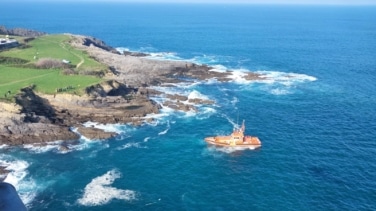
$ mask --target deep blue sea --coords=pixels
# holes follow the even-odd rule
[[[55,143],[45,147],[28,146],[12,148],[1,146],[0,164],[7,164],[12,172],[6,180],[15,186],[30,210],[297,210],[376,210],[376,7],[356,6],[303,6],[145,4],[24,3],[15,5],[1,4],[0,25],[29,28],[50,33],[70,33],[94,36],[115,47],[150,53],[157,59],[185,60],[235,71],[234,81],[226,83],[212,81],[202,82],[165,89],[166,92],[215,100],[215,105],[202,105],[197,112],[184,113],[163,109],[154,122],[136,127],[128,125],[95,125],[121,134],[117,137],[106,141],[89,140],[84,137],[66,153],[59,152]],[[246,121],[246,133],[260,137],[263,146],[256,150],[232,150],[208,146],[203,139],[207,136],[229,134],[239,119]],[[236,77],[248,71],[264,73],[268,80],[248,82]],[[154,100],[161,102],[163,98]]]

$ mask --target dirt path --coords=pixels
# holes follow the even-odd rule
[[[80,61],[76,66],[76,68],[78,68],[85,62],[84,58],[80,55],[76,53],[72,52],[68,49],[66,47],[65,43],[60,43],[59,45],[65,50],[69,52],[71,54],[79,58],[80,60]]]
[[[47,42],[50,42],[58,44],[62,49],[66,51],[80,59],[80,61],[76,66],[76,68],[78,68],[85,62],[84,58],[80,55],[71,51],[66,47],[66,43],[62,42],[58,43],[60,42],[55,42],[49,41]],[[43,40],[47,41],[47,40],[46,40],[42,38],[39,39]]]

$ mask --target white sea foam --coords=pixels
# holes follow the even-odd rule
[[[245,77],[249,71],[244,69],[238,69],[236,70],[232,70],[231,75],[228,76],[228,78],[229,78],[235,83],[244,84],[248,84],[252,82],[253,81],[246,80]]]
[[[221,147],[213,146],[209,146],[208,145],[206,154],[210,156],[219,157],[221,157],[223,153],[228,154],[236,153],[236,152],[248,150],[254,150],[257,148],[251,147]]]
[[[153,114],[148,114],[144,117],[142,118],[147,119],[154,119],[155,121],[151,123],[147,123],[147,124],[156,126],[157,125],[161,122],[159,121],[166,117],[171,115],[171,114],[175,112],[175,110],[171,108],[164,106],[161,103],[161,106],[160,113],[156,114],[152,113]]]
[[[211,116],[217,112],[214,108],[208,107],[201,107],[200,106],[199,111],[196,115],[196,119],[202,120],[203,119],[207,119],[211,117]]]
[[[234,107],[239,101],[240,100],[236,97],[233,97],[232,101],[231,99],[231,103]]]
[[[176,52],[159,52],[153,47],[147,46],[149,47],[141,47],[137,49],[132,49],[125,47],[120,47],[116,48],[117,51],[121,53],[122,53],[125,51],[139,53],[143,53],[148,54],[147,58],[151,59],[162,60],[182,60],[184,59],[180,58]]]
[[[213,65],[212,67],[214,68],[209,70],[209,71],[216,72],[226,72],[227,70],[227,68],[225,66],[221,65]]]
[[[207,96],[202,94],[199,92],[195,90],[193,90],[193,91],[189,93],[188,98],[189,99],[196,99],[209,100],[209,96],[208,98]]]
[[[170,123],[171,122],[167,121],[167,128],[163,131],[159,132],[158,135],[164,135],[169,131],[170,127]]]
[[[18,187],[21,180],[24,179],[27,174],[27,169],[29,165],[26,161],[18,160],[11,162],[5,162],[6,167],[7,165],[6,170],[12,171],[8,174],[8,175],[5,181],[13,185]]]
[[[261,78],[266,79],[260,82],[271,83],[277,82],[288,86],[292,84],[294,82],[299,82],[314,81],[318,80],[315,77],[303,74],[296,73],[292,73],[275,71],[258,71],[255,73],[259,73]]]
[[[0,145],[0,149],[3,149],[8,147],[9,146],[5,144],[1,144],[3,145]]]
[[[130,49],[129,48],[123,47],[117,47],[119,48],[115,48],[118,52],[122,54],[124,51],[128,51],[129,53]]]
[[[34,180],[25,178],[28,174],[27,168],[29,167],[29,163],[25,161],[21,160],[16,160],[12,161],[3,161],[2,165],[7,166],[6,170],[10,171],[4,181],[5,182],[12,184],[16,189],[21,199],[26,206],[31,203],[37,194],[38,190],[38,188]]]
[[[114,132],[118,134],[119,134],[124,131],[120,129],[121,124],[102,124],[94,122],[89,121],[83,124],[84,127],[92,127],[96,128],[101,129],[106,132]]]
[[[61,142],[62,141],[57,141],[53,142],[49,142],[49,143],[45,145],[31,144],[27,144],[23,145],[23,147],[31,152],[38,154],[47,152],[52,151],[57,151],[59,149]]]
[[[270,92],[271,94],[276,95],[286,95],[291,93],[288,89],[278,88],[274,88],[276,89],[271,89]]]
[[[136,198],[136,192],[131,190],[124,190],[115,188],[111,186],[116,179],[121,178],[121,174],[118,170],[114,169],[101,176],[95,178],[85,187],[84,192],[82,197],[77,200],[78,203],[85,206],[94,206],[103,205],[109,203],[111,200],[116,199],[128,201],[135,200]]]
[[[233,128],[239,127],[239,123],[237,122],[237,123],[225,114],[220,115],[227,119],[229,123],[233,125]],[[238,121],[240,120],[236,120]]]
[[[130,142],[132,143],[128,143],[122,146],[117,148],[119,150],[121,150],[131,148],[146,148],[148,147],[144,147],[139,144],[141,143],[134,142]]]
[[[181,57],[180,58],[176,52],[156,52],[152,53],[147,53],[151,55],[146,58],[148,58],[162,60],[170,60],[174,61],[179,60],[184,60]]]
[[[239,151],[250,150],[255,150],[255,148],[253,147],[215,147],[214,149],[219,152],[221,152],[229,154]]]
[[[202,54],[204,55],[196,56],[194,57],[188,60],[188,61],[198,64],[213,64],[218,63],[218,57],[214,55],[210,55]]]
[[[144,137],[144,142],[148,142],[149,141],[151,137],[146,137],[145,139]]]

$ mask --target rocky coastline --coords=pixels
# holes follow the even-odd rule
[[[109,67],[109,72],[104,76],[105,82],[86,88],[86,94],[82,96],[60,93],[50,95],[35,93],[32,87],[25,87],[15,98],[15,103],[0,102],[0,145],[6,145],[10,146],[26,144],[43,144],[53,141],[60,140],[65,141],[76,140],[82,135],[91,139],[107,139],[118,135],[112,132],[108,132],[92,127],[83,127],[84,122],[95,122],[103,124],[128,123],[135,125],[139,125],[146,121],[154,121],[146,115],[159,113],[161,106],[150,98],[161,95],[167,99],[162,105],[181,111],[195,111],[198,104],[213,104],[212,100],[189,99],[185,96],[165,94],[152,88],[158,86],[172,86],[179,83],[187,83],[187,77],[191,80],[205,80],[214,79],[225,82],[231,80],[232,71],[213,71],[211,67],[183,61],[161,61],[148,58],[146,53],[119,52],[96,38],[85,36],[68,34],[72,37],[70,44],[74,47],[85,51],[99,62]],[[259,74],[252,73],[244,73],[244,80],[262,80]]]

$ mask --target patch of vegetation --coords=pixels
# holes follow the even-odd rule
[[[84,94],[84,88],[91,85],[96,84],[101,82],[101,79],[96,77],[79,75],[70,76],[61,74],[59,69],[42,70],[23,68],[19,68],[0,65],[0,100],[12,100],[15,94],[19,93],[20,89],[31,85],[35,85],[35,91],[48,94],[54,94],[58,92],[58,89],[62,89],[65,92],[79,95]]]
[[[0,64],[13,65],[20,65],[28,63],[28,61],[23,59],[10,57],[6,57],[0,56]]]
[[[87,53],[73,48],[69,44],[70,35],[49,35],[31,39],[20,37],[15,38],[20,42],[21,47],[14,48],[0,52],[0,100],[4,101],[12,101],[15,94],[19,93],[23,87],[33,86],[35,91],[48,94],[54,94],[62,92],[77,94],[84,94],[84,89],[88,86],[95,84],[100,83],[108,68],[102,64],[89,57]]]
[[[74,48],[69,44],[70,36],[68,35],[59,34],[57,35],[48,35],[35,38],[36,39],[29,40],[26,38],[19,38],[16,40],[23,40],[19,43],[23,43],[27,42],[27,46],[31,46],[24,48],[14,48],[0,53],[1,57],[2,56],[17,58],[29,61],[30,63],[34,63],[43,58],[49,58],[56,59],[61,61],[64,60],[68,61],[77,68],[78,71],[83,70],[102,71],[107,69],[106,66],[89,57],[89,55],[85,52]]]

